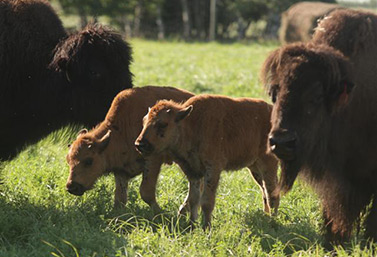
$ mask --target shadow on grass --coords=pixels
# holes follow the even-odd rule
[[[304,218],[300,218],[299,220],[287,224],[283,224],[276,218],[268,216],[262,211],[258,211],[246,215],[244,219],[245,224],[250,228],[253,236],[261,237],[261,246],[264,252],[268,253],[278,246],[283,247],[285,254],[289,255],[297,251],[302,250],[306,251],[312,248],[316,244],[322,244],[323,240],[322,235],[317,233],[309,221]]]
[[[17,195],[17,199],[5,198],[3,193],[0,191],[0,256],[52,256],[54,252],[56,256],[115,256],[117,249],[127,246],[127,240],[120,237],[108,228],[108,224],[102,215],[99,214],[102,210],[92,211],[88,203],[80,206],[64,210],[50,206],[40,206],[32,204],[26,198],[22,199]]]

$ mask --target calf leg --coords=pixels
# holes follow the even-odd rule
[[[204,187],[203,194],[201,200],[201,205],[204,216],[204,229],[205,229],[211,226],[211,218],[212,212],[214,208],[215,203],[216,191],[218,186],[220,175],[221,170],[217,170],[209,169],[206,173],[204,179]]]
[[[146,161],[145,171],[144,169],[142,181],[140,187],[140,193],[141,197],[152,209],[154,213],[161,213],[161,209],[158,204],[156,200],[156,189],[157,181],[162,163],[161,158],[154,158]]]
[[[190,211],[190,201],[193,201],[198,206],[195,208],[198,208],[199,203],[198,199],[200,200],[203,189],[203,179],[200,179],[199,184],[198,181],[196,179],[194,180],[192,180],[188,183],[189,191],[184,201],[180,207],[178,213],[178,215],[183,215]],[[195,200],[191,199],[194,198]]]
[[[278,162],[273,156],[269,155],[265,155],[258,159],[254,165],[249,167],[252,176],[259,186],[261,190],[263,199],[264,208],[264,212],[270,214],[272,209],[274,210],[272,214],[276,216],[280,201],[280,195],[278,191],[278,180],[277,176]]]
[[[114,204],[114,208],[119,208],[124,206],[127,202],[128,196],[127,197],[128,189],[129,177],[126,176],[121,174],[115,173],[115,191]]]

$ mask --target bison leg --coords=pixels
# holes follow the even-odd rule
[[[180,207],[178,213],[178,215],[184,215],[189,212],[191,211],[190,204],[190,202],[193,202],[193,204],[196,204],[196,209],[197,209],[199,205],[199,201],[201,197],[203,185],[203,181],[201,178],[199,182],[195,179],[196,180],[192,180],[188,183],[189,191],[184,201]],[[196,210],[196,214],[194,214],[194,216],[196,215],[195,219],[196,219],[198,211]]]
[[[204,216],[204,229],[205,229],[211,226],[211,218],[212,212],[214,208],[215,202],[216,192],[218,185],[221,171],[212,169],[208,169],[210,170],[207,170],[204,179],[204,187],[203,194],[201,200],[201,205]]]
[[[273,215],[276,215],[277,213],[280,201],[280,196],[278,191],[277,193],[278,185],[277,171],[278,165],[276,159],[271,156],[266,155],[258,160],[254,165],[249,167],[252,176],[261,189],[263,200],[264,208],[264,212],[270,214],[272,207],[274,210]]]
[[[201,179],[194,178],[189,178],[189,192],[187,198],[190,211],[190,218],[191,224],[193,227],[196,220],[197,220],[198,214],[198,210],[200,202],[201,196]]]
[[[161,209],[157,203],[156,198],[156,189],[157,181],[162,163],[161,160],[163,158],[154,158],[152,159],[147,161],[146,167],[143,173],[143,176],[142,181],[140,187],[140,193],[141,197],[152,209],[154,213],[161,213]]]
[[[125,206],[127,202],[128,196],[127,197],[128,189],[129,177],[116,173],[115,174],[115,181],[116,185],[115,190],[114,204],[114,208],[119,208]]]

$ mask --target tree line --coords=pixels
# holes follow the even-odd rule
[[[85,26],[90,18],[96,18],[100,16],[106,16],[110,19],[110,23],[122,31],[129,37],[142,37],[162,39],[167,38],[182,38],[186,40],[242,39],[246,37],[253,23],[257,36],[271,37],[276,37],[280,22],[280,14],[292,5],[300,0],[189,0],[57,0],[66,14],[74,14],[80,16],[80,25]],[[336,0],[322,0],[322,2],[336,3]]]

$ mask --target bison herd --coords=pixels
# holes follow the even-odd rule
[[[261,70],[261,79],[272,101],[272,105],[258,99],[207,95],[198,95],[176,88],[149,86],[132,89],[132,75],[129,68],[131,60],[131,48],[117,33],[105,26],[93,24],[77,32],[68,35],[58,17],[46,0],[0,0],[0,113],[3,119],[0,130],[4,136],[0,140],[0,158],[4,160],[14,157],[25,144],[34,142],[65,124],[76,123],[95,128],[89,130],[83,129],[71,145],[66,159],[71,171],[65,188],[72,194],[79,195],[92,188],[99,177],[111,171],[115,177],[115,208],[126,205],[129,180],[138,175],[143,175],[139,194],[155,213],[162,212],[156,201],[156,186],[161,164],[177,163],[189,180],[189,192],[178,213],[189,213],[192,223],[197,219],[199,207],[204,213],[204,227],[209,227],[221,171],[247,167],[261,190],[265,213],[277,214],[281,194],[291,190],[298,175],[309,182],[320,196],[327,242],[341,243],[349,239],[354,227],[360,223],[360,214],[366,214],[364,224],[367,238],[377,241],[377,19],[377,15],[368,12],[335,8],[325,9],[330,13],[320,21],[310,42],[288,44],[272,52],[265,61]],[[277,174],[279,162],[281,169],[280,180]]]

